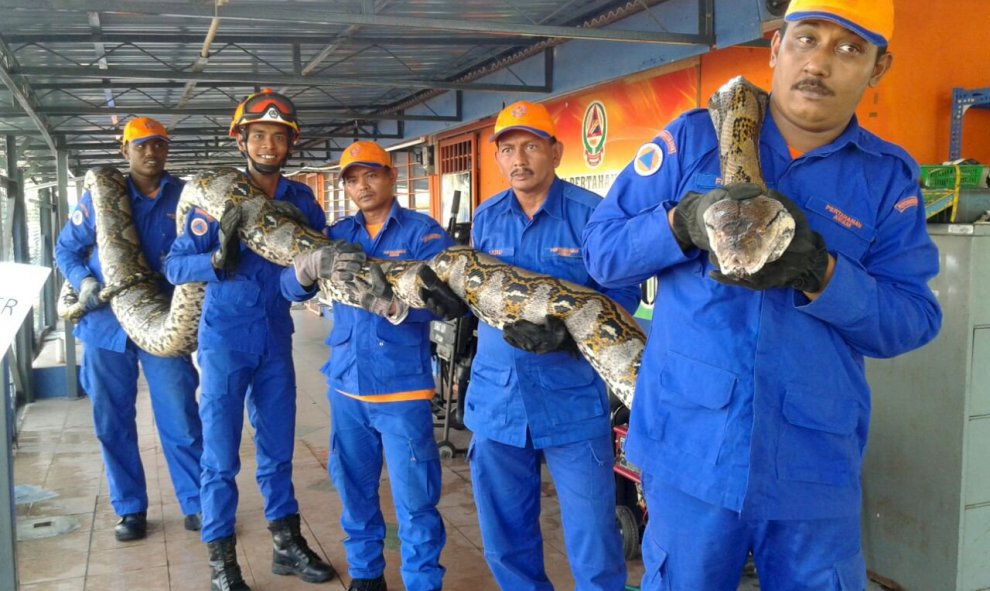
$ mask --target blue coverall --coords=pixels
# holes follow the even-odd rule
[[[193,515],[200,511],[199,477],[202,436],[195,395],[198,379],[190,355],[170,358],[155,356],[140,349],[129,339],[109,305],[85,313],[72,332],[85,346],[82,365],[82,386],[91,399],[95,431],[106,468],[111,504],[118,515],[146,512],[148,504],[145,476],[139,453],[135,409],[139,361],[149,386],[151,404],[163,452],[183,515]],[[128,178],[127,184],[133,219],[145,258],[152,271],[160,272],[164,258],[176,236],[175,212],[183,182],[165,172],[155,198],[142,195]],[[105,284],[98,257],[94,211],[90,193],[85,191],[58,238],[55,251],[57,265],[77,292],[83,279],[92,277]],[[162,279],[161,290],[169,295],[173,288]]]
[[[605,285],[628,285],[656,275],[659,281],[654,317],[639,375],[626,446],[627,457],[641,468],[650,517],[643,546],[645,570],[643,589],[735,589],[747,552],[752,550],[763,589],[865,589],[865,567],[860,547],[861,465],[867,437],[870,401],[862,357],[892,357],[923,345],[937,335],[942,313],[926,282],[938,272],[938,254],[926,232],[924,204],[919,195],[915,162],[901,149],[861,129],[855,118],[835,141],[794,158],[770,115],[761,130],[760,157],[766,183],[802,207],[811,229],[821,234],[836,263],[830,283],[814,302],[794,289],[753,290],[720,284],[706,276],[713,268],[705,251],[681,251],[668,225],[667,214],[687,191],[706,192],[720,184],[716,138],[707,110],[694,110],[675,120],[622,172],[584,231],[585,259],[592,275]]]
[[[198,335],[199,340],[198,359],[201,375],[200,414],[203,426],[204,444],[201,488],[203,509],[201,538],[205,543],[234,535],[238,494],[235,478],[240,468],[239,452],[246,401],[249,420],[254,428],[257,464],[256,478],[264,500],[265,518],[271,522],[299,512],[291,481],[296,409],[296,387],[291,345],[293,328],[288,301],[282,296],[279,285],[283,267],[266,260],[241,244],[239,263],[231,275],[213,268],[210,256],[219,246],[219,221],[197,208],[190,213],[166,260],[166,275],[172,283],[207,282]],[[310,189],[304,184],[280,177],[273,199],[289,202],[302,211],[310,227],[319,231],[325,226],[325,215]]]
[[[546,459],[559,499],[566,548],[577,591],[624,589],[626,573],[621,541],[615,520],[615,486],[608,400],[605,385],[587,361],[565,352],[531,354],[506,344],[499,329],[480,321],[476,353],[466,400],[465,423],[474,433],[468,454],[486,559],[501,589],[520,591],[553,589],[544,569],[542,536],[539,525],[541,489],[540,458]],[[476,210],[472,230],[473,248],[513,265],[598,289],[631,311],[637,303],[639,291],[635,286],[605,291],[589,276],[581,257],[580,234],[601,197],[558,178],[554,181],[543,204],[529,220],[511,189],[491,197]]]
[[[334,302],[333,325],[326,342],[331,348],[330,360],[320,369],[327,379],[331,416],[329,472],[342,501],[341,527],[347,535],[344,542],[351,578],[373,579],[383,574],[385,527],[378,494],[384,452],[397,516],[402,560],[401,575],[407,591],[440,591],[445,570],[438,561],[446,539],[443,523],[436,506],[441,492],[441,468],[433,431],[432,400],[435,389],[430,357],[429,321],[435,318],[426,310],[410,310],[408,317],[398,325],[362,309]],[[374,239],[368,234],[363,213],[341,219],[328,228],[330,238],[360,245],[369,256],[389,260],[426,260],[454,243],[432,217],[400,207],[394,200],[388,218]],[[303,300],[316,293],[300,286],[291,268],[282,273],[283,291],[288,299]]]

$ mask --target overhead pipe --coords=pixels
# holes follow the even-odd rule
[[[206,67],[208,63],[210,54],[209,51],[216,35],[220,24],[220,18],[218,15],[219,6],[226,4],[227,0],[215,0],[215,15],[212,19],[205,38],[198,58],[192,67],[192,72],[202,72]],[[182,95],[176,105],[177,109],[183,107],[190,99],[197,84],[196,80],[190,80],[186,84]]]

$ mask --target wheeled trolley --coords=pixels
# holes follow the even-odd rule
[[[438,373],[437,390],[434,402],[435,427],[441,428],[441,439],[437,442],[441,458],[450,458],[466,452],[466,448],[459,448],[450,439],[450,429],[463,429],[464,401],[470,375],[471,364],[476,347],[476,332],[477,320],[471,316],[449,321],[432,321],[430,329],[430,339],[435,345],[435,355]]]

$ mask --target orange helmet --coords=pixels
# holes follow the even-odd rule
[[[295,107],[290,99],[265,87],[261,92],[250,95],[237,106],[229,130],[229,135],[237,138],[240,127],[258,122],[267,122],[285,125],[293,130],[293,140],[297,140],[300,134]]]

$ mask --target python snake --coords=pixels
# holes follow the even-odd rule
[[[548,314],[562,319],[579,349],[621,402],[631,408],[646,337],[633,317],[611,299],[587,287],[511,266],[467,247],[451,247],[427,261],[369,260],[360,273],[369,285],[371,264],[381,266],[398,299],[399,307],[423,307],[418,270],[425,264],[459,296],[479,319],[497,328],[519,319],[540,323]],[[202,303],[203,284],[178,285],[171,301],[160,293],[157,278],[144,261],[133,224],[124,179],[118,170],[108,167],[88,171],[84,186],[91,192],[96,213],[99,256],[107,283],[100,296],[109,303],[125,331],[140,348],[157,355],[179,355],[193,351]],[[218,220],[228,208],[241,207],[243,222],[238,234],[244,244],[261,256],[283,267],[291,264],[294,255],[330,244],[327,238],[278,209],[237,170],[228,168],[199,173],[184,187],[175,218],[181,232],[188,212],[196,206]],[[721,89],[709,104],[717,131],[724,182],[761,182],[757,137],[765,106],[766,94],[738,77]],[[714,245],[725,245],[717,255],[720,261],[738,260],[744,270],[752,268],[751,259],[763,257],[760,250],[775,250],[787,227],[755,223],[771,215],[780,218],[780,203],[768,197],[758,197],[729,209],[727,201],[713,214]],[[353,285],[337,285],[322,279],[319,287],[333,300],[383,313],[391,302],[370,299]],[[71,291],[64,286],[59,315],[73,320],[83,314]],[[746,232],[757,232],[759,240],[746,242]],[[774,257],[770,251],[763,262]]]
[[[723,185],[738,183],[758,184],[764,193],[753,198],[739,201],[728,199],[717,202],[703,213],[710,244],[723,274],[735,277],[745,277],[754,274],[767,263],[778,259],[786,249],[794,235],[795,221],[780,201],[765,194],[767,188],[760,169],[759,134],[766,113],[768,94],[741,77],[736,77],[725,84],[711,97],[708,108],[717,136]]]

